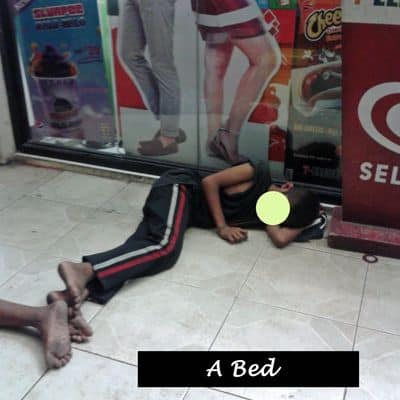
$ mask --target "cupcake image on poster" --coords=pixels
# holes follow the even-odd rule
[[[54,136],[78,139],[83,139],[82,120],[80,113],[80,102],[77,81],[78,73],[78,69],[75,64],[69,61],[69,54],[59,52],[53,45],[46,45],[41,52],[36,44],[31,44],[32,56],[29,63],[29,71],[30,75],[36,83],[41,99],[44,115],[44,122],[52,128],[52,132]]]

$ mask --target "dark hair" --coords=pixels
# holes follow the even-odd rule
[[[294,187],[286,194],[290,204],[291,208],[290,213],[287,219],[281,226],[292,228],[304,228],[310,224],[318,217],[320,209],[320,203],[319,198],[317,194],[309,190]]]

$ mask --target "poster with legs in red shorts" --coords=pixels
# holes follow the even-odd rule
[[[272,173],[283,177],[284,151],[284,134],[287,127],[291,62],[295,32],[296,0],[149,0],[108,0],[108,12],[112,35],[115,83],[123,150],[127,156],[143,156],[162,161],[212,168],[225,168],[244,156],[253,159],[271,159]],[[158,25],[144,22],[155,18],[157,13],[164,22],[165,34],[161,32]],[[174,143],[160,146],[158,142],[166,136],[172,136]],[[139,21],[133,28],[132,21]]]
[[[295,1],[271,1],[267,2],[251,0],[192,0],[192,5],[201,39],[200,52],[203,66],[200,80],[203,92],[201,110],[202,163],[209,165],[221,165],[233,164],[245,157],[265,159],[268,155],[270,125],[286,130],[290,72],[295,26]]]

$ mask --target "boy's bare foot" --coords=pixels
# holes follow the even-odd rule
[[[71,340],[72,342],[79,343],[88,342],[89,337],[93,335],[93,330],[84,318],[79,310],[76,315],[69,320],[69,328]]]
[[[67,289],[63,291],[57,291],[49,293],[47,300],[50,303],[61,299],[67,302],[68,305],[76,311],[79,310],[82,303],[87,297],[89,293],[86,287],[87,283],[91,280],[94,275],[92,266],[88,263],[83,263],[61,262],[58,267],[58,271],[60,276],[66,285]]]
[[[49,368],[60,368],[66,365],[70,360],[72,356],[68,323],[68,313],[67,304],[61,301],[57,301],[47,307],[44,311],[43,316],[39,322],[38,328],[40,332],[44,344],[45,356],[46,361]]]
[[[51,304],[57,301],[65,301],[69,307],[68,308],[68,315],[70,319],[74,318],[78,313],[80,308],[76,308],[75,305],[74,299],[72,298],[68,289],[64,289],[66,290],[58,291],[53,291],[48,293],[47,298],[47,304]],[[89,291],[85,288],[83,293],[82,296],[82,302],[86,300],[89,295]]]
[[[75,343],[82,343],[88,341],[88,338],[93,335],[92,329],[83,316],[80,310],[76,310],[71,307],[68,307],[68,322],[71,341]],[[68,304],[70,297],[68,290],[62,291],[56,291],[50,292],[47,296],[47,303],[52,304],[58,301],[63,301]]]

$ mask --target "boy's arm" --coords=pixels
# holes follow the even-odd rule
[[[250,163],[238,165],[208,176],[202,180],[202,186],[208,205],[211,214],[214,220],[218,232],[221,236],[220,232],[227,227],[226,221],[222,209],[219,192],[220,188],[228,187],[240,183],[250,181],[254,175],[254,169]],[[237,230],[237,232],[232,232],[234,239],[236,236],[239,240],[241,236],[240,232],[246,232],[238,228],[231,228]],[[223,238],[233,242],[226,237]]]
[[[303,230],[303,228],[289,228],[277,226],[273,226],[267,225],[266,227],[266,231],[271,240],[277,248],[282,248],[286,246],[298,236]]]

